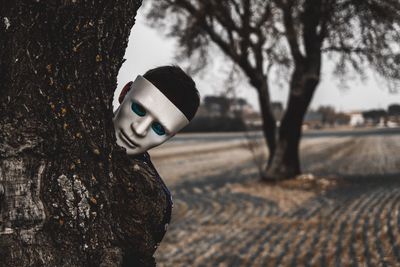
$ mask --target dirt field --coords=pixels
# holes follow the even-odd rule
[[[220,138],[197,141],[186,140],[161,147],[152,153],[153,161],[172,192],[174,199],[173,219],[166,236],[156,254],[158,266],[337,266],[400,266],[400,130],[362,130],[350,132],[326,132],[306,134],[301,145],[302,164],[305,175],[296,180],[276,185],[260,183],[257,169],[252,156],[244,140],[233,137],[226,141]]]

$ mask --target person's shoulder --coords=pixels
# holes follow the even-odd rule
[[[149,161],[151,160],[150,156],[148,152],[145,152],[143,153],[131,156],[132,159],[135,159],[145,161]]]
[[[143,156],[144,157],[149,160],[151,159],[150,155],[147,151],[142,154]]]

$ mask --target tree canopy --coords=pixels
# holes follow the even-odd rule
[[[293,67],[293,61],[303,59],[308,56],[313,48],[320,50],[324,53],[335,53],[340,57],[334,58],[339,73],[345,75],[350,68],[364,74],[366,63],[383,76],[390,79],[399,79],[400,75],[399,31],[400,3],[395,0],[371,0],[367,1],[355,0],[231,0],[220,1],[214,0],[203,1],[199,0],[167,0],[165,1],[153,1],[147,17],[157,26],[166,27],[168,36],[177,38],[179,45],[179,52],[182,57],[191,57],[197,69],[204,68],[207,62],[214,58],[209,49],[211,45],[216,45],[234,62],[244,70],[262,69],[265,74],[271,65],[282,65],[286,67]]]

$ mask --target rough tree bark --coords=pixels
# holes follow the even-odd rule
[[[116,145],[112,121],[112,101],[117,76],[137,10],[141,4],[140,0],[89,1],[71,0],[43,1],[1,1],[0,8],[0,266],[155,266],[153,255],[159,241],[156,237],[165,229],[161,224],[167,203],[162,186],[155,178],[154,171],[144,163],[127,158],[124,150]]]

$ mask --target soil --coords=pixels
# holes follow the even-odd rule
[[[245,141],[225,141],[196,143],[189,142],[161,147],[151,153],[155,165],[171,190],[174,198],[173,218],[167,234],[156,254],[158,266],[400,266],[400,152],[400,131],[383,131],[357,131],[346,134],[318,134],[304,138],[301,144],[302,167],[304,174],[292,180],[271,184],[260,182],[255,156],[265,159],[266,153],[261,138],[252,153]]]

